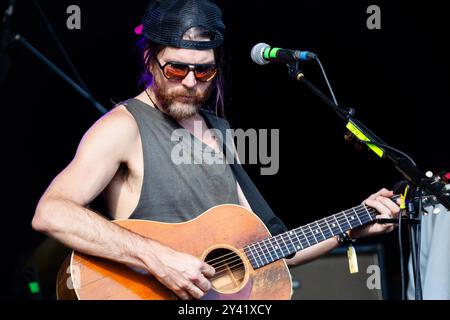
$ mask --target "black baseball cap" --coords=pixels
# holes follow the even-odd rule
[[[137,27],[134,32],[141,34],[151,41],[172,47],[190,49],[204,50],[216,48],[222,45],[224,40],[225,26],[222,20],[222,13],[219,7],[211,0],[151,0],[147,7],[142,21],[142,25]],[[200,41],[184,40],[183,37],[186,32],[193,27],[201,27],[214,37],[208,41]]]

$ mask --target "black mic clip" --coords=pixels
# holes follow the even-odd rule
[[[356,112],[354,108],[350,108],[350,107],[345,109],[344,108],[347,119],[354,118],[356,114]]]
[[[296,81],[301,81],[305,76],[302,69],[300,67],[300,61],[296,61],[287,64],[288,70],[289,75]]]

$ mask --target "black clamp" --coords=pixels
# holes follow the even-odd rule
[[[346,233],[339,234],[337,237],[338,243],[341,245],[351,245],[356,242],[356,239],[352,239],[349,234],[349,232],[344,232]]]

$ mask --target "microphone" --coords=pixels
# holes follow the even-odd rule
[[[263,43],[259,43],[253,47],[251,51],[251,57],[254,62],[259,65],[263,65],[267,64],[271,61],[276,61],[281,62],[290,63],[298,61],[307,61],[312,60],[317,58],[317,55],[311,52],[278,48],[272,48],[267,44]]]

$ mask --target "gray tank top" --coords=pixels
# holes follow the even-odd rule
[[[137,99],[130,99],[124,103],[127,109],[134,117],[139,129],[142,143],[144,166],[144,177],[140,196],[137,206],[131,215],[129,219],[141,219],[172,223],[182,222],[193,219],[210,208],[222,204],[239,204],[236,179],[229,165],[225,163],[216,163],[212,164],[197,160],[201,164],[194,163],[194,157],[213,150],[187,131],[174,120],[165,114]],[[192,161],[180,161],[182,164],[175,164],[172,160],[173,151],[182,150],[183,155]],[[177,140],[172,137],[175,130],[181,132],[186,134]],[[193,146],[202,151],[194,155]]]

